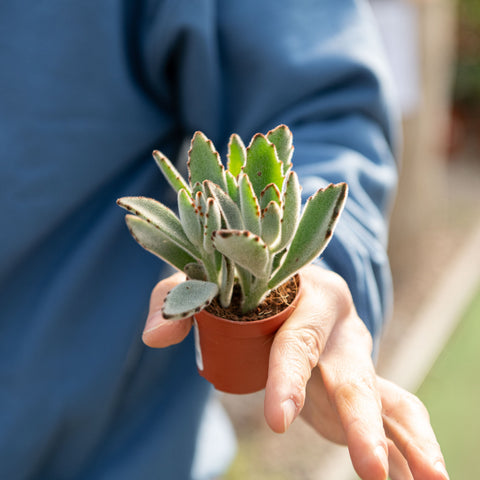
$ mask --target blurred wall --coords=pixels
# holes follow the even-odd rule
[[[404,137],[401,174],[397,198],[392,217],[390,240],[390,253],[394,274],[396,268],[408,268],[416,263],[420,253],[417,247],[419,239],[426,229],[431,228],[442,214],[446,201],[445,190],[448,184],[446,176],[446,163],[447,159],[446,138],[448,133],[455,46],[456,7],[454,0],[404,0],[415,13],[417,50],[418,82],[418,101],[416,106],[409,105],[403,115]]]

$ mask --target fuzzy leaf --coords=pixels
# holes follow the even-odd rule
[[[203,237],[202,226],[199,214],[196,212],[198,211],[191,197],[187,194],[185,190],[181,189],[178,194],[178,205],[180,221],[187,238],[197,247],[202,247],[203,243]]]
[[[213,237],[215,248],[228,258],[234,262],[247,270],[255,276],[261,278],[267,278],[270,272],[269,265],[269,252],[267,246],[261,238],[248,231],[232,230],[221,230],[214,232]]]
[[[190,187],[182,176],[168,159],[167,157],[157,150],[153,151],[153,156],[157,165],[160,169],[162,173],[174,190],[178,192],[180,189],[184,189],[190,196],[191,194]]]
[[[126,222],[130,232],[134,239],[145,249],[163,260],[182,272],[187,264],[195,262],[195,259],[165,235],[156,227],[152,224],[141,218],[133,215],[126,215]]]
[[[242,296],[242,302],[244,297],[248,297],[252,288],[253,276],[249,271],[239,265],[236,265],[235,268],[241,288]]]
[[[188,162],[189,176],[190,183],[193,185],[198,182],[201,183],[207,179],[220,186],[226,192],[227,188],[225,176],[225,171],[220,159],[219,155],[215,149],[212,142],[201,132],[196,132],[192,140],[189,152],[189,158]]]
[[[228,194],[233,201],[238,204],[239,200],[239,191],[237,182],[236,178],[232,175],[230,171],[226,171],[226,179],[228,191]]]
[[[281,228],[281,212],[280,208],[276,202],[271,201],[265,210],[262,215],[261,223],[261,227],[262,231],[261,236],[265,243],[267,243],[271,248],[275,248],[275,244],[279,239]]]
[[[292,133],[289,128],[285,125],[279,125],[279,126],[267,133],[267,139],[275,145],[276,151],[279,158],[283,165],[283,173],[285,174],[292,166],[291,160],[293,153],[294,148],[293,145],[293,138]]]
[[[299,183],[297,174],[293,171],[288,176],[286,182],[285,190],[283,194],[282,205],[283,213],[281,223],[281,237],[278,245],[278,249],[283,249],[289,245],[295,233],[300,216],[301,206],[301,188]]]
[[[243,230],[244,226],[240,210],[234,201],[217,185],[207,180],[203,183],[205,188],[215,200],[220,209],[220,210],[228,228],[236,230]]]
[[[245,228],[256,235],[260,235],[260,209],[258,200],[253,190],[251,182],[246,174],[239,174],[240,209],[245,223]]]
[[[197,249],[190,241],[184,231],[181,222],[169,208],[154,199],[143,197],[123,197],[117,200],[117,204],[132,213],[151,223],[160,230],[171,240],[198,259],[200,255]]]
[[[184,271],[184,272],[189,280],[197,280],[206,281],[207,279],[207,274],[205,268],[202,264],[198,263],[190,263],[185,266]]]
[[[206,210],[206,202],[205,195],[203,191],[203,186],[200,186],[200,189],[196,189],[194,197],[195,205],[197,208],[200,218],[203,218],[205,214]],[[201,184],[197,184],[195,185],[199,185]]]
[[[282,265],[268,284],[269,288],[274,288],[294,274],[301,268],[317,257],[327,245],[333,234],[334,228],[343,208],[347,193],[347,186],[344,182],[336,185],[331,185],[318,191],[308,199],[296,232],[284,261]]]
[[[205,218],[204,230],[203,239],[203,246],[204,250],[208,253],[214,253],[214,248],[212,238],[213,232],[221,228],[221,215],[220,210],[217,204],[213,198],[208,198],[207,203],[207,208]]]
[[[248,175],[253,187],[254,191],[258,198],[265,187],[273,182],[281,191],[283,182],[282,169],[282,164],[276,154],[274,145],[267,140],[265,136],[257,133],[247,149],[247,159],[243,171]]]
[[[164,304],[162,308],[162,314],[165,319],[178,320],[190,317],[207,307],[218,293],[218,287],[215,283],[196,280],[188,280],[177,285],[169,292],[165,298]]]
[[[271,183],[264,188],[260,195],[260,207],[262,210],[265,209],[270,202],[273,201],[280,205],[281,200],[281,193],[278,187],[273,183]]]
[[[234,266],[232,262],[228,259],[222,255],[222,268],[221,287],[219,296],[219,300],[222,307],[226,308],[230,305],[233,291],[235,272]]]
[[[228,160],[227,167],[233,176],[236,177],[240,174],[242,168],[245,163],[246,159],[246,151],[245,146],[240,136],[236,134],[232,134],[228,146],[228,152],[227,156]]]

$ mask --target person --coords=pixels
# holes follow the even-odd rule
[[[369,8],[363,0],[228,2],[171,0],[137,0],[84,2],[4,0],[0,9],[1,100],[0,117],[2,229],[0,235],[0,477],[10,479],[196,479],[196,451],[217,450],[199,434],[212,388],[196,373],[190,321],[165,322],[158,311],[164,292],[179,280],[131,240],[114,200],[126,194],[152,196],[171,206],[169,191],[149,154],[156,147],[173,159],[194,130],[201,130],[219,146],[226,145],[228,135],[236,131],[244,139],[284,122],[293,130],[295,146],[294,163],[306,195],[323,184],[345,180],[350,185],[350,197],[334,238],[320,261],[302,272],[306,290],[295,313],[275,337],[265,395],[265,419],[275,432],[284,432],[300,412],[324,437],[349,445],[353,465],[363,480],[391,478],[437,480],[449,478],[424,407],[412,395],[376,375],[371,354],[391,304],[391,282],[386,253],[387,221],[396,181],[395,123],[388,80]],[[218,466],[203,467],[203,479],[219,475]]]

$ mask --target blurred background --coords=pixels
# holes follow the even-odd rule
[[[400,184],[391,224],[390,253],[395,289],[395,301],[393,317],[384,332],[378,364],[380,374],[419,395],[430,411],[432,423],[443,450],[451,478],[480,478],[480,466],[477,460],[478,435],[480,424],[477,408],[480,396],[480,0],[371,0],[395,82],[403,117],[404,136]],[[238,438],[238,455],[224,480],[259,480],[316,479],[353,480],[357,478],[351,468],[346,449],[326,443],[299,419],[284,436],[270,432],[263,418],[263,392],[251,395],[239,396],[222,395],[221,399],[232,419]]]

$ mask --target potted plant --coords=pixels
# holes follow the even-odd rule
[[[186,280],[171,290],[165,299],[162,311],[164,317],[173,321],[194,316],[198,371],[218,389],[232,393],[249,393],[264,388],[267,376],[269,351],[275,333],[288,316],[300,294],[298,270],[319,256],[330,240],[346,199],[347,185],[343,183],[322,188],[308,199],[302,213],[300,184],[291,164],[293,149],[291,131],[283,124],[266,134],[255,134],[247,149],[238,135],[232,134],[228,147],[228,161],[226,170],[212,142],[201,131],[194,134],[188,156],[188,183],[179,173],[169,160],[157,150],[153,155],[162,173],[178,195],[178,215],[157,200],[143,197],[123,197],[116,202],[128,211],[126,222],[133,237],[143,247],[186,274]]]

